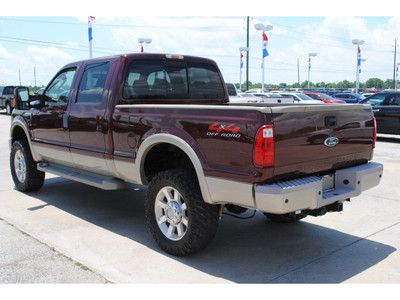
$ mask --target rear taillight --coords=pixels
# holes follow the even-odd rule
[[[373,143],[372,147],[375,148],[377,136],[377,126],[376,119],[377,118],[373,117]]]
[[[274,165],[274,157],[275,159],[274,150],[274,133],[273,124],[267,124],[260,127],[257,132],[255,138],[253,156],[253,162],[256,167],[270,167]]]

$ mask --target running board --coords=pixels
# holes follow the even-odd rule
[[[41,171],[50,173],[68,179],[82,183],[99,188],[105,190],[114,190],[125,189],[129,188],[128,183],[116,178],[106,176],[76,169],[69,167],[52,164],[43,162],[37,164],[37,169]]]

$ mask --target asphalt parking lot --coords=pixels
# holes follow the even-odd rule
[[[342,213],[331,213],[319,218],[309,217],[298,223],[278,225],[268,222],[260,212],[251,220],[239,220],[224,215],[215,240],[206,250],[191,257],[178,258],[167,255],[159,250],[145,227],[143,203],[146,189],[119,191],[104,191],[60,178],[48,175],[43,189],[36,193],[24,194],[14,190],[9,170],[8,135],[10,120],[4,113],[0,113],[0,217],[0,224],[0,282],[107,282],[160,283],[218,283],[225,282],[248,283],[337,283],[346,282],[369,283],[400,283],[400,186],[399,182],[400,160],[400,139],[390,138],[378,141],[374,159],[386,166],[381,185],[346,203]],[[11,258],[21,249],[25,249],[24,257],[33,263],[15,266],[21,260]],[[52,273],[63,274],[65,272],[76,276],[52,276]],[[24,276],[34,266],[39,272]],[[27,235],[28,241],[17,236],[22,234]],[[45,248],[35,251],[38,244]]]

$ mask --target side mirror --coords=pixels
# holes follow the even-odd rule
[[[14,91],[14,101],[13,105],[15,109],[24,110],[28,110],[30,107],[29,98],[30,100],[29,93],[29,89],[26,87],[16,87]]]

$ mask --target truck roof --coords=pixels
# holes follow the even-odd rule
[[[192,62],[199,62],[204,63],[211,64],[216,66],[217,65],[215,61],[207,58],[194,56],[177,54],[159,53],[128,53],[124,54],[120,54],[111,56],[98,57],[90,59],[83,60],[72,62],[63,67],[70,67],[74,66],[78,64],[86,63],[94,63],[98,61],[109,60],[114,60],[122,58],[141,60],[165,60],[169,59],[174,60],[182,60]]]

